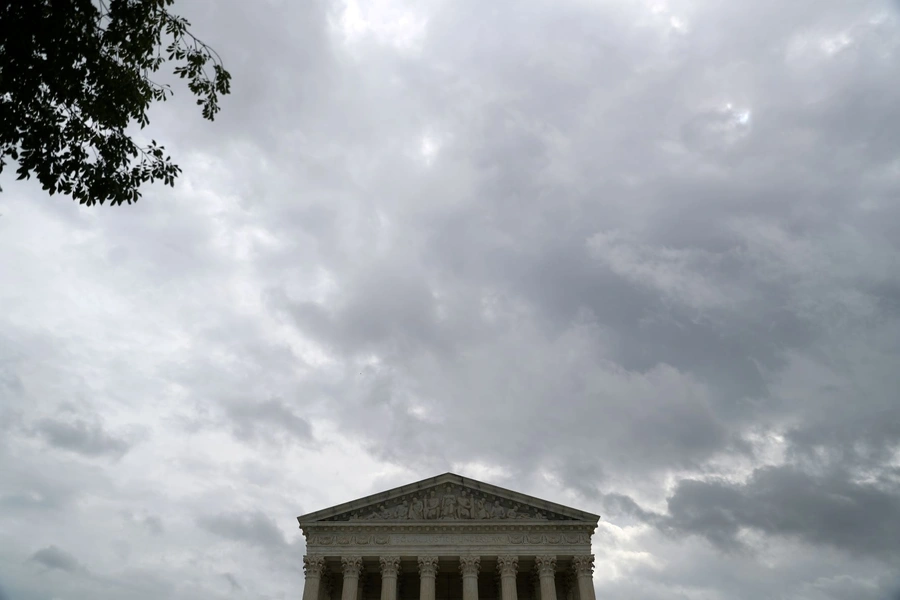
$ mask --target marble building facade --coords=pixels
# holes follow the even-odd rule
[[[449,473],[298,517],[308,547],[302,560],[306,577],[302,600],[595,600],[591,538],[599,521],[599,516]]]

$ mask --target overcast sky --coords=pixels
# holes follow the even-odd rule
[[[137,206],[86,208],[3,174],[0,219],[0,600],[299,599],[304,543],[294,517],[448,470],[603,515],[594,539],[597,597],[603,600],[892,600],[900,597],[900,157],[900,5],[883,0],[459,0],[293,1],[179,0],[174,7],[224,59],[234,84],[215,123],[204,122],[186,89],[153,110],[147,134],[164,144],[184,170],[175,187],[149,186]]]

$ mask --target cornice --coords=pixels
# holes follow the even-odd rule
[[[425,491],[446,484],[458,485],[470,490],[490,494],[506,500],[562,515],[577,521],[597,523],[601,517],[597,515],[486,483],[451,473],[437,476],[344,503],[297,517],[302,527],[313,522],[331,518],[344,513],[356,511],[369,506],[382,504],[409,494]]]
[[[408,521],[392,522],[334,521],[320,521],[299,524],[305,536],[314,533],[343,533],[347,534],[356,532],[377,533],[497,533],[524,532],[581,532],[594,533],[597,523],[570,521],[522,521],[514,522],[499,522],[493,523],[465,521],[428,521],[412,522]]]

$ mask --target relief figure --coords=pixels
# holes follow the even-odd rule
[[[441,515],[442,518],[455,518],[456,497],[451,494],[446,494],[443,498],[442,502]]]
[[[421,499],[417,496],[412,499],[409,511],[409,519],[420,520],[424,518],[424,505]]]
[[[460,495],[457,501],[456,517],[459,519],[468,519],[472,518],[472,499],[466,495],[466,491],[461,491]]]
[[[474,517],[480,519],[487,519],[489,516],[489,514],[485,507],[485,503],[483,498],[479,498],[475,500]]]
[[[435,492],[431,490],[430,496],[426,499],[425,508],[425,519],[436,519],[440,517],[440,499],[436,497]]]

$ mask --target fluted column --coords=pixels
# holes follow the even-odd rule
[[[480,567],[480,557],[476,556],[464,556],[460,558],[460,570],[462,577],[462,600],[478,600],[478,574]]]
[[[397,600],[397,586],[398,572],[400,564],[400,558],[397,556],[384,556],[379,559],[382,579],[381,600]]]
[[[540,581],[540,586],[541,600],[557,600],[555,581],[556,560],[556,556],[536,556],[535,561]]]
[[[563,578],[563,582],[564,596],[565,600],[579,600],[578,584],[576,575],[574,571],[568,571]]]
[[[332,596],[331,595],[333,588],[333,582],[332,577],[327,568],[322,573],[318,595],[318,600],[331,600]]]
[[[418,566],[420,578],[420,589],[419,600],[435,600],[435,581],[438,568],[438,558],[433,556],[422,556],[418,558]]]
[[[366,582],[366,572],[363,566],[358,577],[357,592],[356,596],[357,600],[363,600],[364,595],[365,591]]]
[[[362,561],[361,557],[342,557],[341,561],[343,573],[343,586],[341,600],[357,600],[357,596],[359,587],[359,578],[362,567]]]
[[[501,591],[501,600],[517,600],[516,578],[518,565],[518,556],[498,556],[498,570],[500,575]]]
[[[593,582],[594,554],[573,557],[573,567],[577,579],[578,585],[579,600],[595,600],[595,591]]]
[[[319,600],[319,593],[322,575],[325,567],[325,562],[323,557],[307,555],[303,557],[303,568],[305,576],[304,588],[302,598],[304,600]]]

